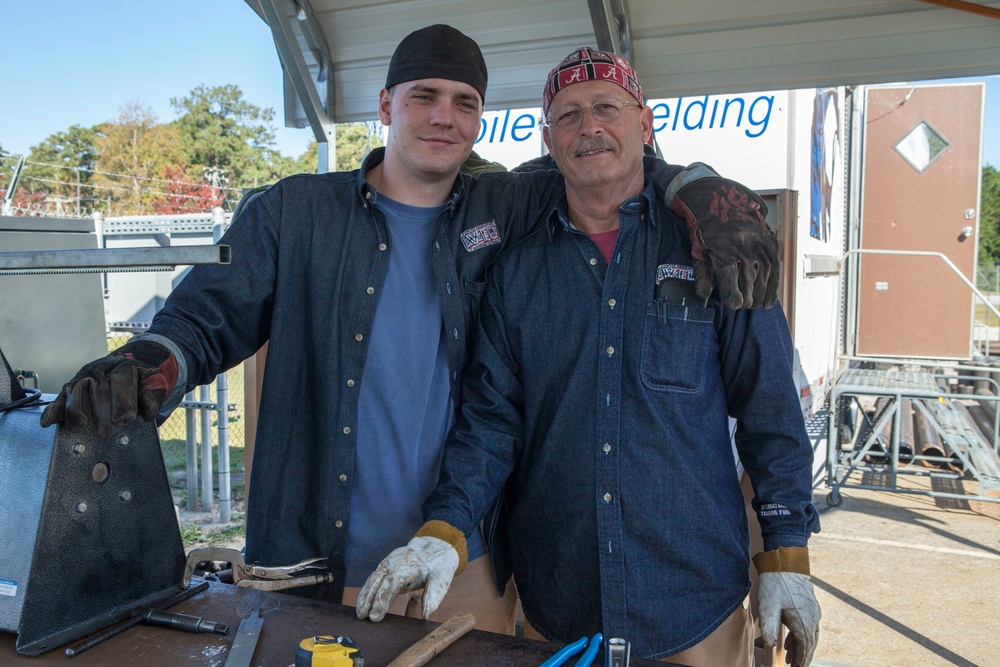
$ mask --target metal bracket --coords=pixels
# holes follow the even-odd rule
[[[271,28],[274,41],[286,75],[294,88],[306,114],[318,143],[327,143],[333,138],[334,126],[332,109],[335,101],[331,92],[334,88],[333,81],[332,64],[327,47],[320,37],[322,33],[312,22],[316,20],[304,0],[297,0],[293,5],[297,16],[301,15],[304,20],[297,19],[299,26],[293,26],[284,8],[289,4],[288,0],[260,0],[260,6],[266,21]],[[306,41],[313,55],[320,63],[320,75],[315,83],[298,44],[300,36]],[[327,93],[326,104],[321,100],[316,83],[325,82]]]
[[[630,21],[626,0],[587,0],[599,49],[614,52],[632,63]]]
[[[106,272],[143,270],[152,271],[158,270],[169,271],[180,265],[213,264],[229,264],[231,260],[231,248],[227,244],[206,246],[181,246],[154,248],[89,249],[43,251],[0,252],[0,275]]]

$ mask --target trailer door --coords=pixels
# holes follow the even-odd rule
[[[975,284],[984,83],[869,88],[866,95],[861,235],[861,249],[927,251],[944,253],[965,277]],[[857,347],[858,355],[947,359],[970,358],[974,296],[969,288],[940,257],[861,254],[860,258]]]

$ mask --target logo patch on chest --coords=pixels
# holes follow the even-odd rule
[[[693,267],[675,264],[660,264],[656,270],[656,284],[659,285],[665,280],[670,279],[675,279],[689,281],[694,281],[695,277]]]
[[[471,252],[487,247],[501,243],[501,239],[498,228],[494,220],[464,231],[460,235],[466,251]]]

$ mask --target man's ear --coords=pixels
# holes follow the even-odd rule
[[[653,115],[651,108],[645,105],[640,111],[639,116],[643,140],[643,143],[649,143],[652,135]]]
[[[382,88],[379,94],[378,111],[380,122],[385,126],[389,126],[391,123],[391,110],[392,92],[387,88]]]
[[[542,133],[543,141],[549,154],[552,152],[551,145],[550,130],[547,126],[543,126]]]

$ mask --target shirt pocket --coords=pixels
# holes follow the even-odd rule
[[[714,332],[713,325],[714,311],[700,306],[669,304],[654,301],[648,304],[644,327],[640,365],[642,382],[649,390],[683,393],[695,393],[701,390],[704,383],[707,356],[711,339]]]
[[[470,333],[475,331],[475,326],[479,315],[481,302],[486,291],[487,283],[483,281],[462,280],[462,284],[467,316],[468,316],[467,326]]]

